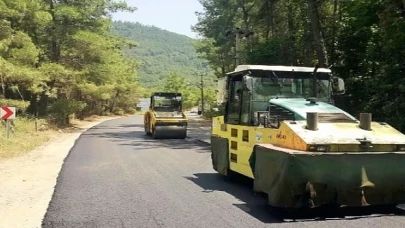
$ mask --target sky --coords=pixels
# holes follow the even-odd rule
[[[123,0],[130,6],[134,6],[138,8],[134,13],[125,13],[121,12],[113,14],[113,20],[137,22],[147,25],[152,25],[169,31],[188,36],[195,39],[197,35],[191,31],[191,26],[196,24],[198,21],[195,12],[197,11],[201,12],[204,10],[198,0]]]

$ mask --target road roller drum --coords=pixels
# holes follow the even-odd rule
[[[155,139],[183,139],[187,137],[187,130],[188,120],[182,109],[182,98],[181,93],[161,92],[153,93],[151,97],[151,104],[149,110],[145,113],[144,117],[144,121],[145,131],[147,135],[151,135]]]

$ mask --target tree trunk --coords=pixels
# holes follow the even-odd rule
[[[65,124],[68,125],[70,124],[70,120],[69,115],[68,113],[65,118]]]
[[[330,61],[332,65],[335,61],[335,46],[337,26],[338,18],[338,0],[334,0],[333,13],[333,17],[332,17],[334,21],[333,22],[332,30],[331,35],[332,38],[331,43],[331,54],[330,57],[331,57]]]
[[[293,2],[290,0],[288,3],[288,16],[287,14],[288,22],[288,29],[290,48],[289,46],[290,49],[288,57],[289,61],[289,64],[293,65],[297,65],[296,42],[296,30],[294,24],[294,13]]]
[[[49,0],[50,8],[50,13],[52,18],[51,35],[50,33],[51,38],[50,57],[52,62],[57,62],[59,59],[59,54],[57,42],[56,26],[55,11],[54,2],[53,0]]]
[[[405,16],[405,0],[402,0],[402,8],[401,6],[402,10],[401,14],[404,18]]]
[[[117,90],[115,95],[113,99],[112,98],[112,102],[110,108],[110,113],[113,113],[116,103],[117,100],[119,96],[120,92],[121,91]]]
[[[249,13],[253,6],[252,6],[248,8],[247,8],[245,4],[245,0],[240,0],[239,3],[240,8],[242,9],[242,13],[243,17],[242,19],[244,23],[244,25],[246,29],[250,29],[249,16]]]
[[[275,9],[274,11],[275,6],[275,2],[273,1],[271,1],[270,4],[269,12],[270,14],[270,24],[271,30],[270,28],[271,36],[275,36]]]
[[[312,31],[315,44],[315,48],[320,68],[321,67],[328,67],[328,60],[326,48],[324,42],[323,36],[321,30],[320,21],[318,12],[318,8],[316,2],[313,0],[307,0],[309,8],[308,9],[311,22]]]

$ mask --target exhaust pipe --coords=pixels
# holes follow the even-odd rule
[[[306,120],[307,122],[307,128],[308,130],[312,130],[314,131],[318,130],[318,113],[316,112],[309,112],[308,111]]]
[[[359,127],[364,130],[370,131],[371,129],[372,114],[370,113],[360,113],[360,123]]]

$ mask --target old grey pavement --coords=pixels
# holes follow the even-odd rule
[[[192,140],[196,140],[205,143],[210,144],[211,126],[212,126],[211,121],[203,119],[198,116],[193,116],[191,115],[187,118],[189,118],[188,135],[188,139]]]
[[[109,227],[151,228],[160,227],[186,228],[213,227],[312,227],[405,227],[405,218],[398,216],[364,216],[341,219],[329,219],[322,221],[283,222],[273,216],[266,206],[266,198],[253,194],[251,183],[243,183],[228,181],[216,174],[212,168],[209,145],[186,140],[153,140],[144,134],[142,116],[136,116],[107,121],[90,129],[79,138],[66,159],[59,176],[54,194],[43,222],[43,227],[72,227],[76,228]],[[196,133],[190,132],[190,136],[202,131],[195,128]]]

